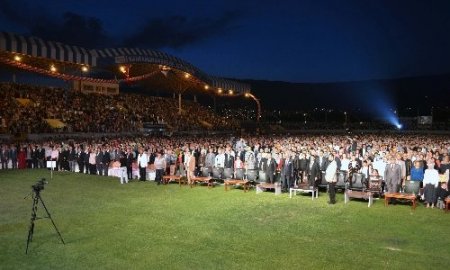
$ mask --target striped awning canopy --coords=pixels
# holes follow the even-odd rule
[[[47,41],[37,37],[25,36],[4,32],[0,32],[0,61],[6,64],[38,73],[66,80],[82,80],[116,82],[128,81],[128,82],[144,80],[155,75],[160,69],[163,73],[165,68],[175,70],[179,73],[186,73],[187,77],[192,77],[192,82],[206,86],[206,85],[225,94],[231,91],[235,94],[250,92],[250,85],[219,77],[209,75],[199,69],[191,64],[179,58],[157,50],[137,48],[120,48],[88,49],[81,47],[64,44],[59,42]],[[125,65],[132,67],[126,77],[121,79],[108,79],[104,80],[97,78],[90,78],[84,75],[79,75],[79,66],[77,71],[76,65],[88,66],[90,68],[108,69],[108,67],[118,66]],[[12,60],[11,53],[13,57],[16,53],[33,59],[39,63],[34,65],[29,62],[20,62]],[[48,62],[54,62],[64,63],[64,70],[48,71]],[[75,72],[69,72],[69,64]]]
[[[6,51],[36,57],[56,60],[56,61],[73,63],[92,66],[96,66],[96,57],[88,50],[82,47],[67,45],[59,42],[45,41],[40,38],[28,36],[24,36],[5,32],[0,32],[0,51]]]

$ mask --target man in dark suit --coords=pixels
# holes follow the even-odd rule
[[[234,165],[234,158],[229,151],[226,151],[224,155],[225,155],[224,168],[229,168],[233,169]]]
[[[323,174],[324,174],[329,162],[328,163],[328,158],[324,156],[324,152],[321,150],[320,150],[317,157],[316,156],[317,164],[318,162],[320,172],[317,177],[318,177],[317,181],[319,185],[322,181]],[[323,180],[325,180],[324,178]]]
[[[41,168],[46,168],[46,162],[45,164],[46,159],[45,152],[45,147],[41,145],[39,149],[38,156],[38,167]]]
[[[132,164],[134,159],[134,155],[133,151],[129,148],[128,147],[125,153],[126,164],[127,172],[128,179],[131,180],[132,178]]]
[[[108,176],[109,163],[111,162],[111,158],[109,150],[109,147],[104,147],[103,150],[102,160],[104,175],[107,176]]]
[[[8,165],[9,157],[9,149],[4,145],[0,151],[0,158],[2,166],[2,169],[7,169]]]
[[[103,153],[100,148],[101,147],[98,147],[95,160],[96,166],[97,171],[99,175],[103,175]]]
[[[294,177],[294,166],[293,161],[295,157],[295,155],[291,156],[293,157],[288,156],[289,154],[290,153],[286,153],[286,157],[283,162],[283,166],[281,168],[281,179],[284,191],[288,191],[290,189],[289,188],[293,187]]]
[[[267,160],[266,175],[269,183],[274,183],[275,173],[276,175],[277,164],[271,153],[268,153],[267,156]]]
[[[14,145],[11,145],[9,152],[9,158],[12,162],[12,167],[13,169],[17,169],[18,154],[17,149]]]
[[[84,161],[86,158],[87,153],[84,151],[82,146],[78,146],[76,150],[78,158],[77,161],[78,162],[79,170],[80,173],[84,173],[85,171],[85,165]]]
[[[39,151],[39,147],[38,145],[34,145],[33,147],[32,145],[31,152],[32,166],[34,169],[38,168],[38,159]]]
[[[317,160],[314,156],[310,156],[309,164],[307,168],[308,181],[308,185],[311,186],[317,187],[320,180],[319,175],[321,175],[319,163],[318,158]]]
[[[396,160],[394,156],[391,156],[388,164],[385,169],[384,175],[384,179],[387,187],[387,192],[391,193],[395,193],[398,192],[400,183],[401,183],[401,176],[402,178],[401,171],[401,166],[395,162],[397,161]]]
[[[319,151],[319,153],[317,157],[318,162],[320,171],[325,171],[328,165],[328,160],[325,156],[324,158],[324,153],[321,149],[321,151]]]

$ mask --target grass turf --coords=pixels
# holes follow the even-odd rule
[[[396,205],[385,208],[382,201],[376,201],[370,209],[365,201],[353,200],[345,206],[342,193],[338,195],[338,204],[329,206],[325,192],[320,194],[319,199],[312,201],[309,195],[299,195],[291,199],[285,194],[276,197],[273,193],[255,194],[254,190],[248,193],[237,189],[225,192],[222,186],[211,189],[204,187],[191,188],[174,184],[159,187],[154,183],[132,182],[126,185],[120,185],[118,179],[56,171],[52,180],[48,170],[23,170],[19,171],[0,171],[0,269],[247,269],[439,269],[447,266],[449,251],[449,227],[450,215],[436,209],[426,209],[420,204],[414,212],[409,205]],[[62,245],[49,219],[37,219],[29,254],[25,255],[26,240],[30,219],[32,198],[23,199],[31,190],[31,185],[44,176],[50,180],[41,194],[67,245]],[[45,216],[44,208],[39,204],[38,216]]]

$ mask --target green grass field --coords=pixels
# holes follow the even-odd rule
[[[312,201],[309,195],[299,195],[289,200],[287,193],[277,197],[272,193],[256,194],[254,190],[247,194],[238,188],[225,193],[223,185],[209,190],[204,186],[192,188],[175,184],[159,186],[152,182],[133,182],[122,186],[117,179],[60,172],[55,172],[52,180],[48,170],[25,170],[21,171],[0,171],[0,269],[407,269],[442,269],[448,266],[450,243],[450,215],[436,209],[426,209],[420,204],[414,212],[409,205],[395,205],[385,208],[382,201],[378,201],[369,209],[365,201],[353,200],[345,206],[342,193],[338,195],[338,205],[327,205],[327,194],[321,193],[319,199]],[[23,199],[31,192],[31,185],[44,176],[49,182],[41,194],[66,243],[62,245],[49,219],[37,219],[33,241],[30,246],[29,254],[25,255],[26,242],[31,213],[32,198]],[[38,214],[42,217],[45,212],[40,204]]]

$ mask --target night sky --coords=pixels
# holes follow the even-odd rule
[[[2,0],[0,8],[0,30],[23,34],[30,34],[43,38],[91,48],[120,46],[153,48],[167,52],[186,60],[210,74],[233,78],[298,82],[327,82],[368,80],[442,74],[450,72],[450,1],[446,0],[385,0],[355,0],[239,1],[232,0],[216,1],[145,1],[91,0],[64,1],[44,0],[36,1],[14,0]]]

